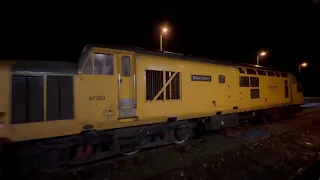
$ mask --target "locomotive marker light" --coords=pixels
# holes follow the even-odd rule
[[[266,56],[267,54],[267,52],[266,51],[262,51],[259,53],[258,54],[256,58],[257,62],[257,66],[259,66],[259,58],[262,57]]]
[[[308,65],[308,63],[306,62],[302,62],[304,63],[299,64],[299,75],[301,72],[301,67],[307,67]]]
[[[164,27],[161,32],[160,35],[160,51],[162,51],[162,38],[163,34],[166,34],[168,30],[168,28]]]

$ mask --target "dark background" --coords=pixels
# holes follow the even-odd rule
[[[194,1],[180,3],[171,1],[146,1],[142,3],[133,2],[129,4],[124,1],[120,1],[116,4],[109,1],[99,4],[93,3],[89,1],[70,4],[57,5],[46,3],[45,5],[39,4],[33,5],[20,3],[13,6],[2,5],[1,15],[0,38],[0,59],[39,60],[56,60],[76,62],[85,44],[90,43],[109,45],[131,45],[155,50],[159,49],[159,29],[164,25],[168,26],[169,31],[164,40],[164,49],[169,51],[215,58],[228,61],[252,63],[256,63],[256,54],[260,49],[268,50],[268,56],[262,59],[259,64],[297,73],[299,63],[306,61],[310,66],[303,69],[299,79],[303,83],[306,96],[320,96],[319,76],[320,54],[320,5],[311,0],[285,1],[246,1],[209,1],[205,3]]]

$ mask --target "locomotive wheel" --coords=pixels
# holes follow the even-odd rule
[[[144,130],[146,130],[144,126],[143,128],[141,128],[138,132],[135,137],[138,142],[139,140],[140,144],[141,145],[145,144],[146,140],[145,139],[145,135],[146,131]],[[122,154],[126,156],[130,156],[138,153],[140,150],[138,150],[140,149],[128,152],[122,153]]]
[[[189,128],[184,128],[182,129],[176,130],[175,133],[175,139],[177,139],[173,142],[176,144],[181,144],[185,143],[188,139],[190,135],[190,133]]]

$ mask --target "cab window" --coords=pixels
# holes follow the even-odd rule
[[[95,53],[94,56],[94,74],[108,75],[112,75],[114,74],[113,61],[113,55],[109,54],[105,54]]]

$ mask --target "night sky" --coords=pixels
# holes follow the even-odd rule
[[[108,1],[103,4],[95,4],[89,3],[64,5],[56,6],[47,4],[46,7],[20,8],[16,8],[8,13],[2,13],[1,19],[0,50],[0,59],[39,60],[47,60],[76,61],[79,57],[84,45],[88,43],[111,45],[137,46],[153,50],[159,50],[159,33],[161,26],[166,25],[170,29],[164,40],[164,49],[169,51],[202,56],[229,61],[251,63],[256,63],[256,54],[260,49],[268,50],[268,56],[262,60],[259,64],[297,73],[299,63],[305,61],[309,62],[309,67],[302,70],[301,80],[307,96],[320,96],[320,85],[311,84],[310,79],[319,79],[320,51],[320,4],[316,5],[313,0],[287,1],[267,1],[259,0],[258,2],[232,1],[220,1],[208,1],[208,3],[199,3],[192,1],[181,4],[163,1],[148,1],[138,4],[127,4],[123,1],[119,4],[112,4]]]

